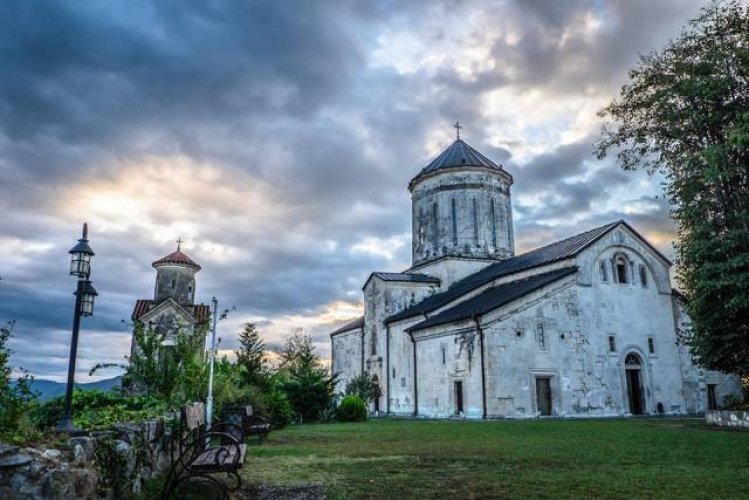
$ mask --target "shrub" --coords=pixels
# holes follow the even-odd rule
[[[365,421],[367,417],[367,412],[365,403],[363,399],[356,395],[350,395],[343,398],[337,410],[337,419],[342,422],[358,422]]]
[[[76,426],[84,430],[104,430],[112,428],[117,422],[137,422],[161,416],[166,412],[166,405],[157,398],[145,396],[124,396],[115,392],[87,391],[76,390],[73,394],[72,405],[73,421]],[[49,400],[32,410],[32,419],[39,428],[54,428],[64,415],[64,396]]]
[[[279,388],[273,387],[263,394],[263,399],[264,407],[259,413],[269,420],[274,429],[282,429],[292,422],[294,413],[293,409],[286,396]],[[261,413],[264,409],[265,414]]]

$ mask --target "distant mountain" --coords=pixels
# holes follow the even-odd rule
[[[66,383],[62,383],[49,380],[39,379],[34,379],[31,385],[31,389],[39,393],[39,399],[43,401],[56,397],[65,395]],[[120,387],[122,379],[121,375],[113,378],[87,383],[82,383],[76,384],[76,388],[82,390],[99,390],[107,392],[115,388]]]

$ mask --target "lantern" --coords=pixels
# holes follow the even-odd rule
[[[83,224],[83,236],[73,248],[68,252],[71,256],[70,274],[84,279],[89,277],[90,273],[90,267],[91,257],[95,254],[88,244],[87,233],[87,224]]]

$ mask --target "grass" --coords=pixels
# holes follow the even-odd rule
[[[243,471],[244,481],[251,484],[274,485],[322,484],[330,498],[450,498],[529,497],[557,498],[582,497],[630,498],[634,497],[685,498],[728,498],[749,497],[749,433],[712,430],[696,419],[635,419],[492,421],[488,422],[391,420],[384,419],[354,424],[303,425],[273,432],[265,444],[251,447]]]

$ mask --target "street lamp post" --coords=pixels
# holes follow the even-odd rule
[[[88,231],[87,224],[83,224],[82,238],[78,242],[69,252],[71,256],[70,275],[77,277],[77,285],[71,345],[68,375],[65,398],[65,411],[64,416],[59,426],[61,430],[73,431],[74,427],[71,416],[72,408],[72,396],[73,392],[78,340],[81,316],[92,316],[95,296],[98,295],[89,278],[91,270],[90,262],[94,253],[88,243],[87,235]]]
[[[209,428],[211,425],[213,414],[213,390],[214,366],[216,351],[216,331],[218,311],[217,307],[218,303],[217,299],[213,296],[212,300],[213,310],[213,320],[211,336],[211,341],[209,355],[209,382],[206,409],[206,421]]]

